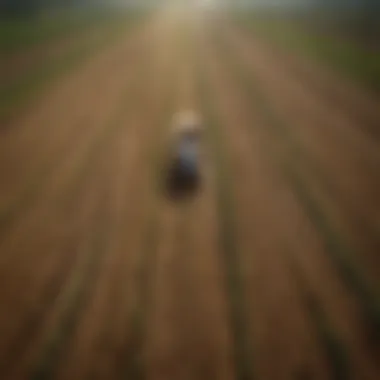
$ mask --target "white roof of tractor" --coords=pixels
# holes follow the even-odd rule
[[[191,134],[197,134],[201,132],[202,127],[201,118],[196,112],[189,110],[185,111],[182,111],[174,115],[173,122],[173,131],[176,135]]]

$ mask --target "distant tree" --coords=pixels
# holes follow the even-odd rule
[[[36,13],[42,5],[44,0],[0,0],[0,13],[7,15],[28,15]]]
[[[58,7],[71,7],[76,6],[89,5],[99,3],[99,0],[0,0],[0,14],[11,15],[31,15],[37,12],[42,9]]]

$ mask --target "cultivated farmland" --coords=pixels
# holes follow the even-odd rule
[[[380,375],[380,199],[379,148],[380,104],[377,93],[363,84],[277,42],[229,15],[174,7],[149,12],[87,20],[87,26],[76,29],[77,39],[60,28],[48,39],[42,32],[25,40],[15,36],[2,51],[0,113],[0,373],[0,379],[160,379],[164,380],[337,379],[379,379]],[[173,200],[165,194],[164,183],[171,116],[181,108],[196,108],[205,120],[202,150],[202,182],[198,192],[186,200]]]

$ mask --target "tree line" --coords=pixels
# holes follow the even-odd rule
[[[93,6],[104,6],[108,3],[112,4],[112,0],[108,2],[104,0],[0,0],[0,14],[9,16],[14,15],[32,15],[42,10],[52,8],[68,8],[72,7]]]

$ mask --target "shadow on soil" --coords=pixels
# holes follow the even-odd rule
[[[184,200],[195,197],[198,193],[200,189],[201,183],[200,173],[187,173],[183,171],[183,170],[176,161],[171,161],[167,166],[165,172],[165,177],[164,190],[166,198],[172,201],[179,201]]]

